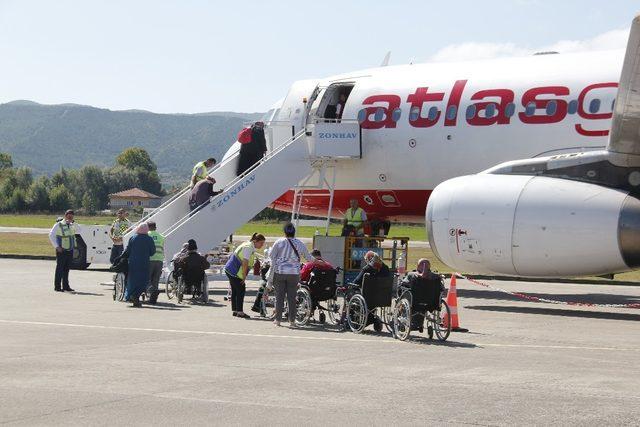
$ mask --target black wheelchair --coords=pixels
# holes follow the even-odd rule
[[[192,302],[201,302],[206,304],[209,298],[208,293],[208,281],[206,275],[203,271],[202,279],[189,282],[182,268],[174,263],[173,270],[169,275],[166,285],[166,295],[170,300],[175,297],[178,303],[182,303],[185,295],[190,293]]]
[[[393,313],[393,324],[394,336],[403,341],[407,339],[412,331],[423,332],[426,323],[428,336],[431,340],[435,334],[440,341],[444,341],[449,337],[451,330],[451,323],[450,310],[443,296],[445,289],[442,279],[437,285],[425,286],[412,286],[407,282],[402,282],[398,288]]]
[[[332,269],[325,270],[317,269],[313,269],[308,283],[300,283],[296,295],[296,324],[299,326],[305,326],[310,320],[315,318],[315,313],[318,312],[318,323],[325,324],[327,315],[333,324],[340,324],[344,303],[344,294],[338,292],[338,286],[337,279],[338,269]]]
[[[392,275],[388,277],[375,277],[365,274],[361,287],[356,285],[349,285],[347,292],[347,301],[346,311],[347,323],[350,329],[355,333],[361,333],[368,325],[373,324],[375,332],[381,332],[385,325],[389,332],[392,332],[392,326],[390,316],[393,299],[393,289],[396,278]]]

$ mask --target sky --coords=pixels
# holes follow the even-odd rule
[[[638,1],[567,0],[435,1],[326,0],[313,2],[302,0],[237,0],[233,1],[161,0],[57,0],[53,1],[0,0],[0,103],[23,98],[46,104],[77,103],[115,110],[139,109],[162,113],[190,113],[215,111],[263,112],[285,95],[293,80],[316,78],[378,66],[387,52],[391,50],[391,64],[415,63],[526,55],[543,50],[556,50],[562,52],[624,48],[631,20],[640,10]]]

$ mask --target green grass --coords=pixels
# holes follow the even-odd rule
[[[59,215],[35,214],[14,215],[8,214],[0,214],[0,226],[9,227],[45,228],[51,228]],[[103,225],[111,224],[115,218],[115,216],[87,216],[77,215],[74,220],[80,224]]]
[[[57,217],[56,215],[36,214],[13,215],[11,214],[0,214],[0,226],[9,227],[44,228],[50,228]],[[245,235],[250,235],[257,231],[267,236],[281,236],[283,223],[256,221],[247,223],[238,229],[234,234]],[[416,241],[426,241],[426,231],[424,226],[420,225],[392,225],[390,234],[394,237],[408,237],[412,240]],[[75,217],[76,222],[80,224],[103,225],[111,224],[116,216],[82,216],[80,215]],[[316,231],[315,227],[299,227],[297,234],[300,237],[312,237]],[[340,235],[341,230],[341,226],[332,224],[330,228],[330,235]],[[324,235],[324,227],[319,227],[317,230]],[[135,222],[135,217],[130,219]]]
[[[262,222],[256,222],[248,223],[236,230],[235,234],[242,235],[251,235],[256,232],[264,234],[266,236],[279,236],[283,233],[282,228],[284,223]],[[392,225],[390,232],[390,237],[407,237],[411,240],[416,241],[426,241],[426,230],[424,226],[420,225]],[[297,229],[297,237],[312,237],[317,229],[320,234],[324,235],[325,227],[310,227],[302,226]],[[342,226],[333,223],[330,227],[330,235],[335,236],[340,236]]]
[[[51,256],[55,256],[55,252],[48,238],[48,235],[40,234],[6,233],[0,233],[0,254],[21,255],[28,255],[41,256],[46,255]]]

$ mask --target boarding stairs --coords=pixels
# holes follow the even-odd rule
[[[221,192],[191,214],[189,207],[190,188],[185,188],[141,221],[155,221],[159,232],[165,236],[165,255],[168,259],[181,249],[182,245],[190,239],[195,239],[200,250],[205,251],[216,246],[237,229],[291,188],[296,188],[301,181],[318,174],[318,166],[345,157],[338,149],[336,157],[331,157],[316,144],[308,129],[303,129],[275,148],[243,174],[236,177],[239,152],[229,155],[207,173],[215,179],[214,190]],[[126,241],[132,235],[132,231],[125,237]]]

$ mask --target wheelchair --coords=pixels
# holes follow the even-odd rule
[[[312,271],[308,283],[299,283],[296,295],[296,324],[299,326],[306,326],[315,315],[317,309],[319,313],[318,320],[323,325],[326,321],[327,315],[333,324],[340,324],[344,303],[344,293],[339,292],[338,288],[337,279],[338,270],[334,269],[328,270],[322,270],[318,269]]]
[[[114,283],[113,296],[113,300],[119,302],[123,301],[125,292],[126,284],[126,273],[120,272],[114,275],[113,279]]]
[[[395,279],[394,275],[387,277],[375,277],[365,274],[361,287],[351,284],[347,290],[348,300],[346,307],[347,323],[352,332],[361,334],[368,325],[373,324],[375,332],[381,332],[383,327],[386,327],[389,332],[392,332],[392,327],[389,316],[393,302],[392,296]]]
[[[413,288],[407,283],[401,283],[398,289],[393,314],[393,324],[394,336],[398,339],[403,341],[407,339],[412,331],[423,332],[426,323],[428,338],[433,340],[434,332],[439,341],[446,341],[451,331],[451,320],[450,309],[443,297],[445,290],[442,281],[438,289],[429,289],[425,287]]]
[[[207,304],[209,299],[208,290],[208,281],[205,272],[199,284],[189,285],[186,281],[185,275],[181,268],[174,265],[173,266],[173,271],[169,273],[166,285],[166,294],[169,300],[173,299],[175,297],[178,303],[182,303],[184,299],[185,294],[191,294],[192,296],[191,301],[194,302],[198,301]]]
[[[113,301],[120,302],[124,301],[124,297],[126,288],[127,274],[124,272],[117,272],[113,277],[114,284],[113,293]],[[146,289],[140,296],[140,301],[145,303],[149,293]]]

